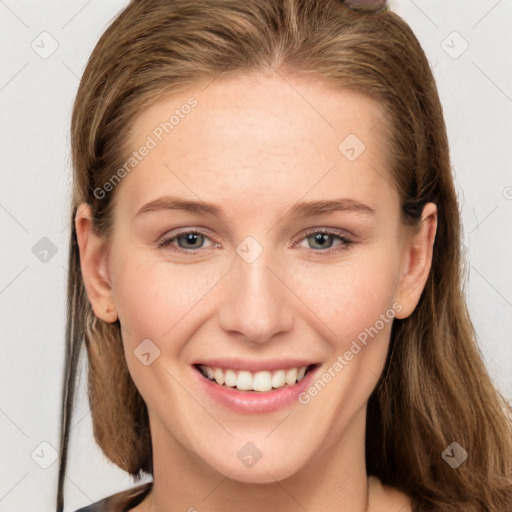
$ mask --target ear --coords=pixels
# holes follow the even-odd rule
[[[405,318],[412,314],[418,303],[422,293],[430,271],[432,262],[433,249],[437,228],[437,206],[433,203],[427,203],[424,207],[420,224],[414,234],[408,237],[404,247],[401,270],[398,286],[396,300],[402,305],[402,309],[396,315],[397,318]]]
[[[99,237],[93,230],[92,219],[92,212],[90,206],[86,203],[81,203],[77,209],[75,217],[75,226],[80,254],[80,262],[81,270],[87,294],[92,306],[95,316],[106,322],[114,323],[117,319],[117,314],[112,295],[111,283],[108,272],[107,260],[108,254],[104,238]]]

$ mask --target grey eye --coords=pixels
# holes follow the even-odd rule
[[[204,237],[201,233],[191,232],[190,233],[186,233],[176,236],[179,246],[186,249],[194,248],[198,248],[198,239],[199,241],[199,247],[201,244],[201,240],[202,242]],[[184,246],[179,242],[184,240],[185,246]]]

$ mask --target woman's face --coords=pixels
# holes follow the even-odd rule
[[[393,186],[384,151],[385,120],[378,105],[353,92],[336,90],[312,81],[253,76],[245,79],[218,80],[162,100],[141,113],[134,123],[130,144],[134,166],[115,188],[114,233],[105,262],[110,286],[92,305],[111,302],[120,320],[127,366],[148,407],[155,457],[183,453],[195,470],[217,471],[239,481],[266,483],[312,468],[329,454],[343,453],[348,468],[364,450],[365,405],[384,367],[393,317],[404,318],[415,308],[429,269],[428,240],[422,246],[400,222],[399,198]],[[242,390],[217,383],[198,371],[197,365],[210,366],[215,378],[260,391]],[[316,365],[296,384],[293,369]],[[413,251],[424,248],[424,260]],[[159,206],[143,208],[160,198]]]

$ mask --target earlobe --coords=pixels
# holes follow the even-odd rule
[[[111,323],[117,321],[117,312],[113,301],[111,283],[108,270],[107,259],[107,252],[105,240],[96,234],[93,229],[91,207],[86,203],[81,203],[77,209],[75,217],[75,226],[80,255],[80,264],[85,287],[89,299],[95,316],[106,322]]]
[[[400,313],[396,315],[396,318],[405,318],[411,315],[418,303],[429,275],[432,264],[433,249],[437,228],[437,206],[433,203],[427,203],[423,209],[421,222],[417,231],[405,245],[402,261],[403,261],[396,299],[402,306]]]

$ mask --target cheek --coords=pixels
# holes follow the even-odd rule
[[[191,265],[179,266],[149,258],[146,253],[139,255],[133,252],[127,257],[118,259],[115,275],[111,276],[115,302],[122,328],[122,338],[125,357],[130,374],[137,388],[148,406],[155,410],[165,410],[171,402],[174,407],[179,407],[184,399],[181,387],[177,385],[172,376],[181,381],[179,361],[186,349],[188,340],[192,339],[204,318],[203,300],[219,279],[194,269]],[[195,404],[187,403],[187,407],[193,408]]]
[[[173,265],[168,262],[156,261],[143,254],[139,257],[133,253],[127,258],[119,258],[116,271],[112,278],[114,299],[121,324],[123,328],[123,337],[133,348],[145,338],[153,339],[157,344],[161,344],[166,340],[171,340],[166,349],[172,346],[172,350],[179,350],[179,340],[187,337],[183,330],[194,323],[194,318],[199,312],[202,300],[221,278],[186,265]],[[177,331],[181,332],[179,337],[173,336]]]
[[[324,274],[315,273],[315,277],[307,273],[302,274],[300,281],[304,284],[304,275],[308,276],[308,283],[301,288],[305,303],[314,304],[315,313],[322,321],[317,323],[328,346],[328,356],[317,378],[301,396],[300,401],[320,416],[327,416],[331,427],[325,439],[325,447],[333,446],[341,433],[352,420],[354,416],[367,402],[384,368],[393,320],[397,311],[394,299],[397,267],[395,255],[389,250],[361,253],[340,265],[326,269]]]
[[[297,294],[309,308],[317,319],[316,323],[327,338],[338,345],[337,349],[341,350],[361,333],[377,324],[378,331],[388,331],[379,320],[383,314],[388,316],[386,327],[394,316],[393,308],[398,271],[397,256],[393,251],[383,249],[379,250],[361,252],[340,263],[317,268],[313,271],[304,271],[296,274],[294,280],[294,289],[299,290]]]

